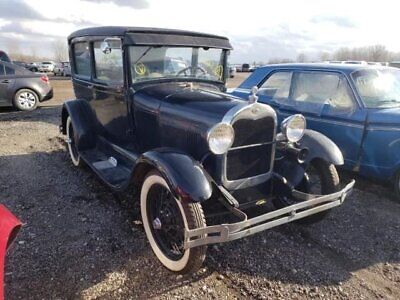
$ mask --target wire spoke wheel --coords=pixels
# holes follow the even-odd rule
[[[77,148],[74,131],[74,127],[71,119],[69,115],[66,123],[67,141],[66,139],[67,144],[67,148],[69,152],[71,160],[75,166],[81,166],[81,162],[80,155]]]
[[[207,226],[206,225],[204,214],[200,203],[191,203],[187,201],[183,202],[177,200],[172,194],[167,183],[157,171],[151,171],[145,178],[141,188],[140,201],[142,219],[145,232],[153,251],[161,263],[167,268],[172,271],[180,273],[188,273],[196,271],[202,264],[205,258],[207,246],[201,246],[193,248],[185,249],[184,245],[185,229],[193,229]]]
[[[171,259],[176,260],[182,258],[184,251],[183,247],[184,237],[184,222],[179,209],[177,202],[172,196],[168,189],[161,185],[157,184],[152,186],[148,194],[147,210],[149,219],[152,223],[151,230],[154,237],[157,243],[164,253]]]

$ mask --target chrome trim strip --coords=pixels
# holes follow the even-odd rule
[[[229,190],[234,190],[246,188],[252,186],[257,185],[270,179],[272,175],[271,173],[273,169],[276,146],[275,140],[271,141],[266,143],[272,143],[270,167],[269,172],[252,177],[235,180],[228,180],[227,175],[227,154],[230,150],[234,150],[239,147],[229,149],[227,153],[223,154],[222,159],[222,176],[221,178],[223,186]],[[255,109],[258,113],[263,110],[265,114],[266,112],[271,113],[274,117],[275,122],[274,127],[274,132],[273,137],[275,139],[277,132],[277,118],[276,113],[269,105],[257,102],[250,104],[248,102],[244,102],[230,109],[225,115],[222,120],[223,123],[227,123],[232,125],[239,115],[245,111]],[[264,114],[260,114],[260,116]]]
[[[272,142],[268,142],[253,144],[245,145],[241,146],[233,147],[230,148],[229,151],[243,149],[251,147],[255,147],[265,145],[274,143],[273,140]]]
[[[378,126],[367,126],[366,130],[369,131],[400,131],[400,126],[398,127],[390,127],[382,126],[376,125]]]
[[[232,208],[232,212],[237,216],[242,218],[242,221],[229,224],[214,225],[206,227],[194,229],[189,229],[185,228],[185,235],[184,248],[186,249],[209,244],[225,242],[238,239],[287,223],[339,206],[343,203],[345,199],[351,192],[356,181],[352,180],[344,189],[335,193],[321,196],[301,193],[304,197],[311,199],[277,210],[249,219],[246,214],[236,208]]]

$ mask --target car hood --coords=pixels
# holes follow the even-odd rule
[[[247,102],[233,96],[223,93],[203,85],[196,85],[177,83],[163,83],[142,88],[135,93],[135,98],[146,98],[147,103],[152,100],[154,102],[159,101],[158,112],[158,125],[161,143],[160,146],[167,147],[173,147],[185,150],[193,154],[196,159],[202,156],[208,149],[207,138],[207,134],[210,128],[223,120],[228,111],[237,106],[246,106]]]
[[[179,106],[188,113],[194,112],[197,116],[201,110],[201,117],[215,117],[219,118],[225,115],[226,112],[236,105],[243,105],[243,99],[227,94],[221,92],[216,89],[214,90],[202,85],[194,85],[183,83],[165,83],[145,87],[137,91],[137,95],[149,97],[162,101],[162,107],[173,106],[176,110]]]

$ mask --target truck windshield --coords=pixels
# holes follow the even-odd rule
[[[363,69],[353,72],[351,75],[357,88],[358,92],[366,107],[373,108],[392,107],[396,107],[400,106],[400,71],[393,69]]]
[[[165,46],[160,47],[150,46],[131,46],[129,49],[131,66],[132,82],[139,82],[157,79],[170,78],[186,78],[201,79],[205,80],[223,82],[224,70],[224,50],[213,48],[175,47]]]

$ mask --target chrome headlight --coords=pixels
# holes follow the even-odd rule
[[[306,120],[303,115],[299,114],[295,114],[283,120],[281,124],[281,128],[282,134],[286,137],[289,142],[297,142],[303,137],[306,127]]]
[[[234,131],[233,127],[229,124],[225,123],[218,123],[209,130],[207,137],[209,148],[214,154],[222,154],[228,151],[228,149],[232,146],[234,139]]]

